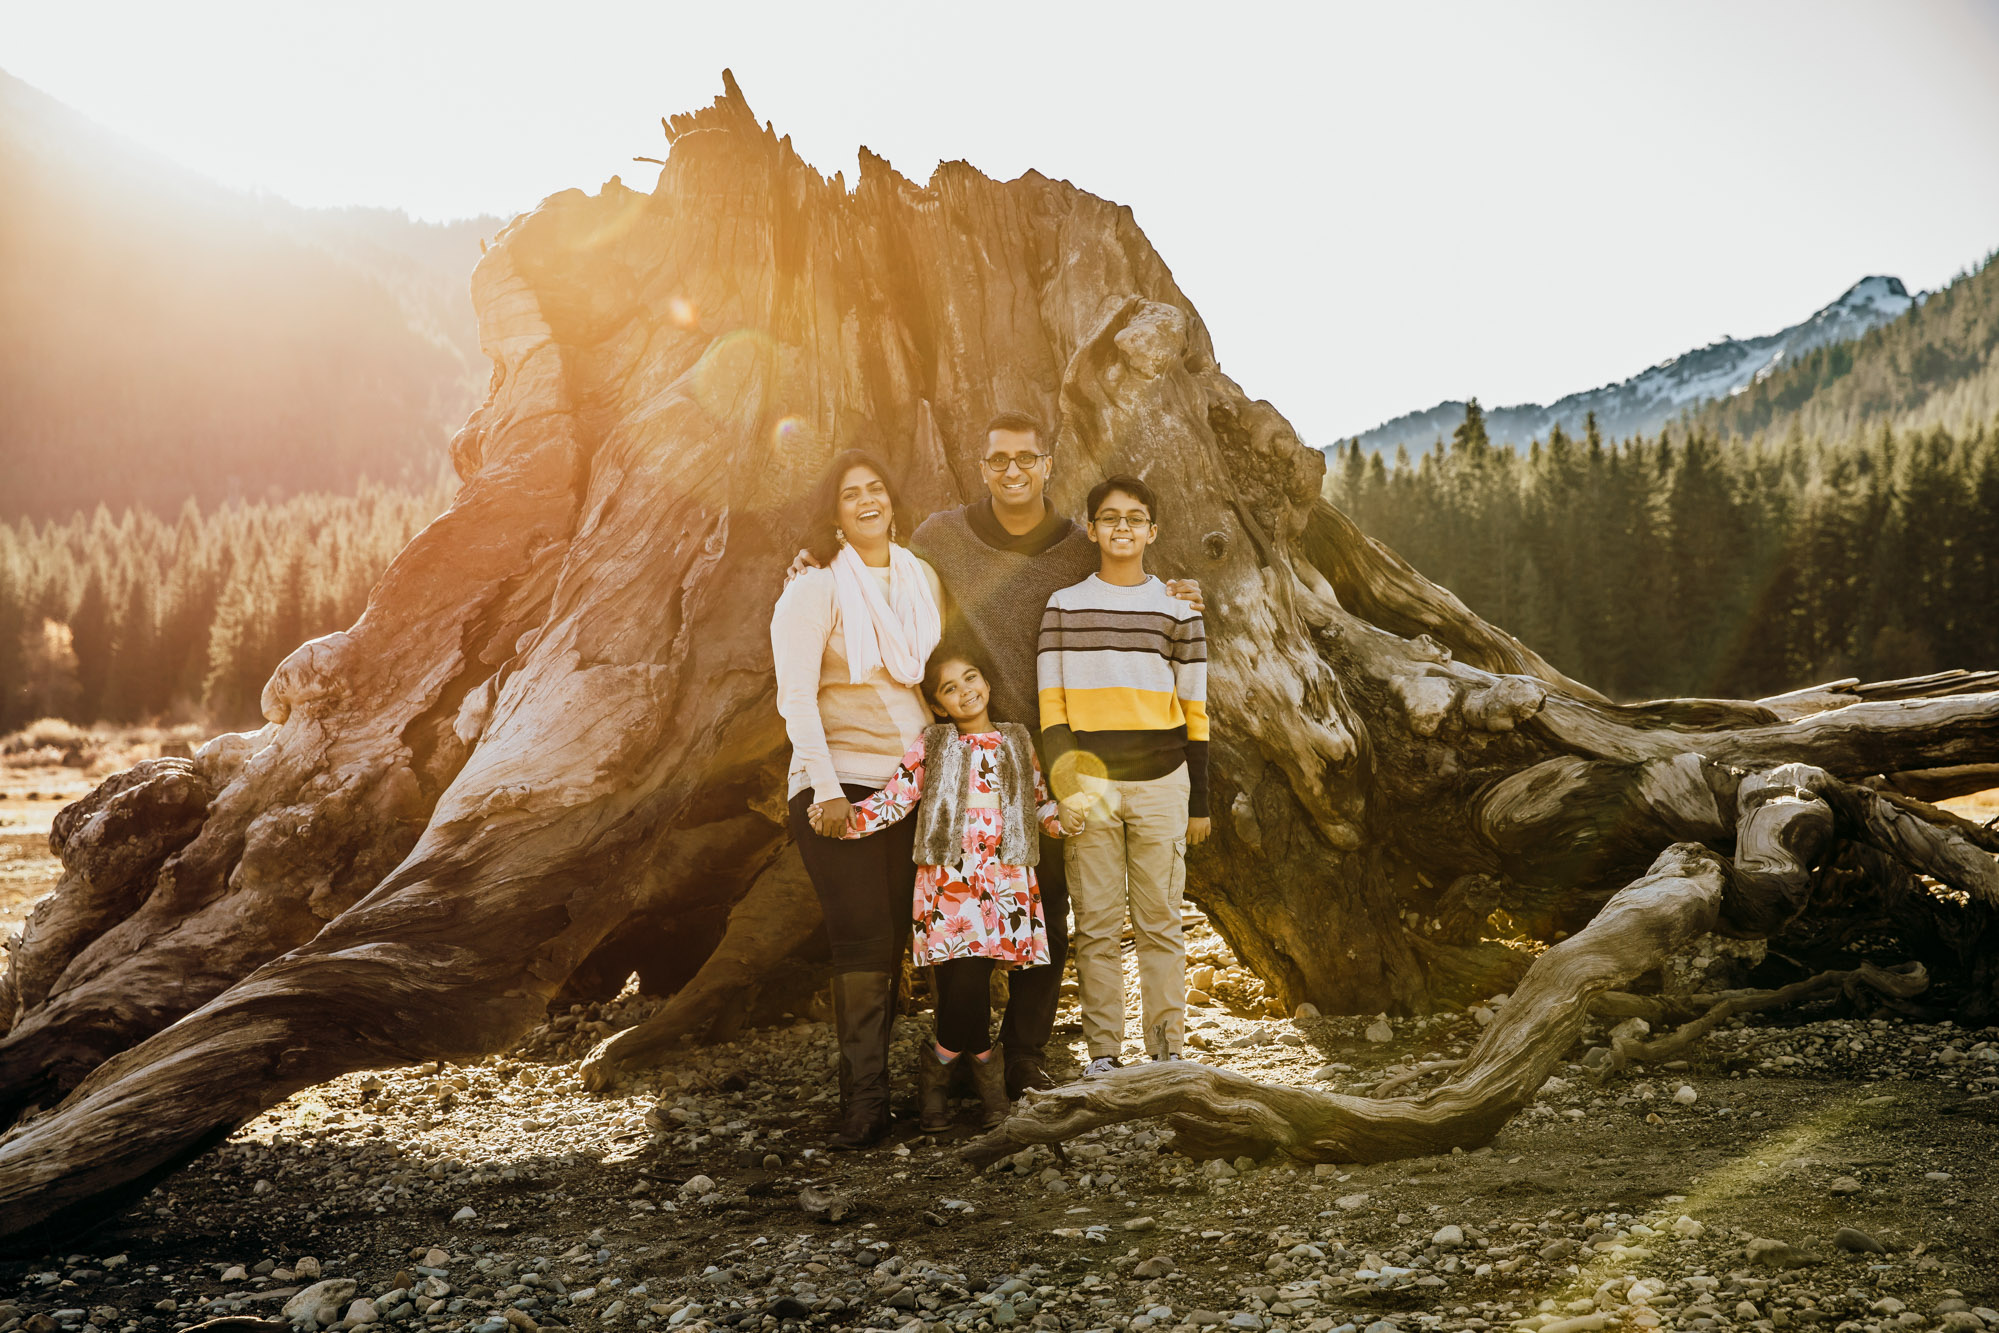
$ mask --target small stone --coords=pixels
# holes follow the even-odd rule
[[[355,1297],[359,1285],[352,1279],[335,1278],[314,1283],[289,1298],[282,1307],[282,1316],[295,1321],[303,1317],[309,1317],[321,1324],[332,1324],[338,1320],[340,1308]]]
[[[1872,1313],[1888,1316],[1900,1314],[1906,1307],[1903,1301],[1891,1296],[1885,1296],[1874,1301],[1869,1308]]]
[[[1313,1171],[1314,1176],[1322,1178],[1335,1176],[1339,1174],[1338,1165],[1334,1163],[1321,1162],[1314,1164]]]
[[[443,1248],[433,1246],[427,1250],[422,1261],[424,1266],[438,1268],[449,1268],[451,1261],[451,1254]]]
[[[1321,1018],[1321,1012],[1315,1005],[1309,1002],[1299,1003],[1292,1015],[1294,1021],[1314,1020]]]
[[[1466,1242],[1462,1229],[1456,1225],[1445,1225],[1433,1234],[1432,1243],[1440,1248],[1447,1249],[1455,1249],[1460,1247]]]
[[[1840,1249],[1855,1253],[1886,1254],[1886,1248],[1880,1241],[1864,1231],[1851,1227],[1840,1227],[1834,1235],[1834,1244]]]
[[[1699,1094],[1691,1085],[1682,1084],[1673,1094],[1673,1100],[1677,1103],[1684,1106],[1691,1106],[1697,1102]]]
[[[527,1312],[516,1307],[510,1307],[503,1312],[503,1316],[509,1325],[522,1333],[539,1333],[539,1325]]]
[[[1204,1174],[1217,1179],[1234,1179],[1239,1173],[1227,1160],[1217,1158],[1208,1160],[1202,1167]]]
[[[1198,1309],[1190,1312],[1186,1317],[1187,1322],[1203,1327],[1220,1324],[1223,1320],[1223,1316],[1218,1313],[1203,1309]]]
[[[1370,1195],[1366,1193],[1356,1193],[1338,1197],[1334,1202],[1339,1209],[1346,1211],[1354,1211],[1366,1206],[1370,1200]]]
[[[1771,1238],[1757,1238],[1749,1241],[1745,1248],[1745,1256],[1750,1262],[1771,1267],[1783,1268],[1798,1267],[1811,1261],[1809,1256],[1783,1240]]]
[[[1690,1216],[1682,1215],[1671,1224],[1671,1229],[1674,1235],[1680,1238],[1689,1240],[1698,1239],[1704,1234],[1705,1228],[1704,1224]]]
[[[222,1272],[218,1280],[224,1284],[248,1281],[248,1271],[240,1264],[231,1266]]]
[[[697,1174],[684,1183],[680,1188],[679,1192],[682,1198],[690,1198],[704,1196],[715,1192],[717,1185],[713,1179],[704,1174]]]
[[[351,1327],[377,1322],[381,1316],[374,1302],[367,1298],[358,1298],[348,1306],[345,1317],[346,1324]]]
[[[1156,1255],[1138,1263],[1133,1270],[1134,1276],[1149,1279],[1167,1276],[1176,1270],[1176,1265],[1172,1259],[1164,1255]]]
[[[1261,1330],[1263,1326],[1263,1320],[1253,1312],[1241,1311],[1231,1314],[1226,1322],[1228,1327],[1249,1330]]]
[[[1368,1026],[1362,1034],[1369,1043],[1384,1044],[1394,1041],[1396,1035],[1393,1028],[1384,1014]]]
[[[1851,1176],[1841,1176],[1834,1179],[1828,1188],[1832,1194],[1838,1196],[1853,1195],[1861,1193],[1863,1189],[1862,1182]]]
[[[917,1300],[915,1292],[905,1285],[898,1289],[883,1302],[888,1307],[907,1310],[916,1308]]]
[[[312,1256],[302,1256],[293,1263],[292,1268],[296,1277],[315,1280],[322,1276],[321,1262]]]
[[[1398,1325],[1388,1320],[1376,1320],[1366,1326],[1364,1333],[1401,1333]]]
[[[762,1160],[763,1169],[770,1171],[781,1170],[784,1164],[782,1157],[775,1153],[765,1154]]]
[[[1255,1159],[1246,1155],[1236,1157],[1232,1164],[1239,1175],[1253,1171],[1257,1164]]]
[[[1189,988],[1185,995],[1186,1003],[1191,1006],[1204,1006],[1213,1002],[1210,993],[1197,988]]]
[[[1149,1215],[1128,1219],[1123,1225],[1125,1230],[1135,1232],[1141,1232],[1153,1229],[1156,1224],[1155,1219]]]
[[[476,1220],[478,1215],[475,1209],[468,1205],[462,1207],[453,1214],[451,1220],[454,1224],[468,1222]]]
[[[1546,1262],[1558,1263],[1575,1254],[1580,1247],[1578,1241],[1568,1237],[1560,1237],[1550,1242],[1538,1251],[1539,1257]]]

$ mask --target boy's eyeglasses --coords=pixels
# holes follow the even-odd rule
[[[1126,530],[1135,531],[1142,527],[1150,526],[1152,522],[1148,516],[1143,514],[1118,514],[1104,513],[1097,516],[1093,522],[1109,531]]]
[[[982,461],[985,469],[995,475],[1004,475],[1010,467],[1016,465],[1024,472],[1030,471],[1051,455],[1040,453],[1022,453],[1013,455],[998,455],[986,457]]]

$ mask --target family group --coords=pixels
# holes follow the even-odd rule
[[[1144,1051],[1155,1061],[1182,1058],[1186,959],[1180,918],[1186,848],[1208,837],[1206,646],[1199,585],[1151,577],[1145,560],[1162,522],[1158,497],[1139,477],[1111,476],[1090,490],[1083,524],[1055,513],[1043,494],[1055,463],[1050,435],[1032,416],[1005,412],[988,423],[979,461],[989,496],[930,517],[901,543],[895,478],[876,457],[853,449],[835,458],[812,504],[810,536],[771,618],[778,702],[792,747],[788,781],[789,826],[822,907],[831,954],[841,1102],[832,1146],[860,1149],[890,1131],[889,1049],[904,951],[933,977],[936,1029],[917,1057],[920,1122],[926,1132],[947,1129],[953,1082],[974,1090],[983,1124],[997,1125],[1023,1090],[1053,1086],[1046,1066],[1072,918],[1088,1077],[1108,1076],[1124,1066],[1125,998],[1120,942],[1128,914],[1139,966]],[[996,1041],[989,998],[995,968],[1011,969]]]

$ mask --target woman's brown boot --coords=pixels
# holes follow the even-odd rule
[[[920,1127],[924,1132],[935,1133],[948,1130],[951,1124],[948,1103],[948,1090],[954,1066],[962,1063],[963,1057],[955,1057],[948,1062],[938,1060],[934,1043],[925,1042],[917,1053]]]
[[[983,1061],[969,1054],[960,1058],[969,1064],[974,1084],[981,1104],[982,1125],[988,1129],[995,1128],[1010,1115],[1012,1108],[1005,1087],[1004,1058],[1001,1048],[995,1045],[987,1058]]]
[[[888,1057],[894,1014],[895,989],[893,976],[885,972],[840,973],[832,979],[841,1099],[840,1119],[826,1146],[833,1151],[868,1148],[886,1137],[890,1128],[890,1099]]]

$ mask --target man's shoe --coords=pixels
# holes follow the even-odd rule
[[[1012,1105],[1005,1088],[1004,1057],[1000,1048],[994,1047],[985,1061],[969,1055],[960,1058],[970,1064],[973,1080],[981,1105],[982,1126],[988,1130],[996,1127],[1010,1116]]]
[[[1121,1059],[1116,1054],[1092,1058],[1085,1067],[1082,1076],[1086,1078],[1095,1078],[1107,1076],[1126,1067]]]
[[[1150,1057],[1152,1062],[1183,1062],[1185,1057],[1179,1052],[1164,1052],[1166,1053],[1155,1054]]]
[[[1016,1100],[1027,1090],[1046,1090],[1056,1086],[1054,1079],[1049,1075],[1042,1060],[1037,1055],[1026,1053],[1016,1054],[1010,1051],[1004,1053],[1005,1066],[1004,1075],[1006,1092],[1010,1100]]]

